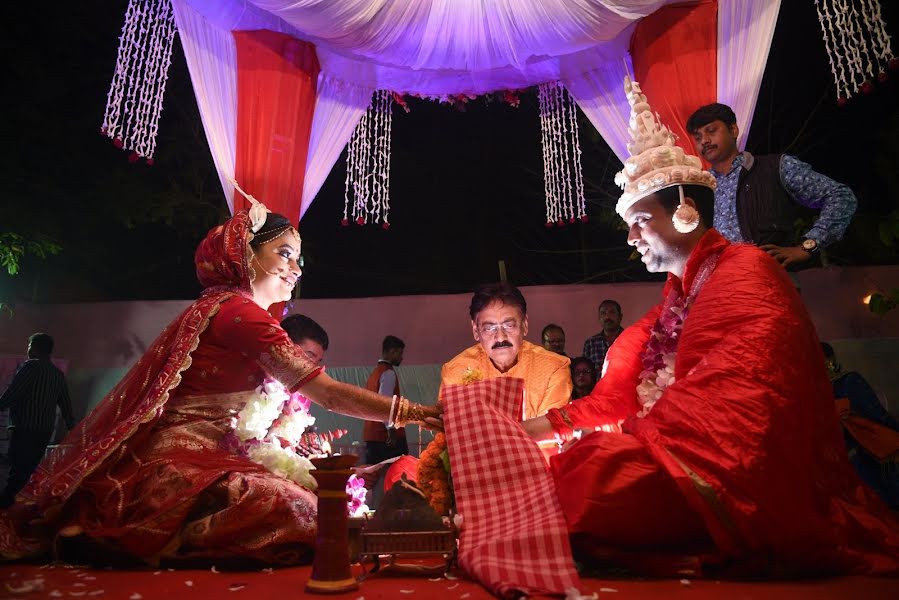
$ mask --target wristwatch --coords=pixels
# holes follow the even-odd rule
[[[819,246],[816,240],[810,238],[804,240],[801,245],[802,249],[809,253],[813,255],[817,253],[819,249]]]

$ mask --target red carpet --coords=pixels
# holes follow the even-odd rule
[[[312,567],[299,567],[268,571],[214,573],[210,570],[100,570],[62,565],[37,565],[15,564],[0,566],[0,599],[35,598],[66,598],[132,600],[174,600],[182,598],[225,599],[290,599],[311,596],[302,592]],[[720,598],[747,600],[828,600],[832,599],[893,600],[899,597],[899,580],[859,577],[842,577],[830,579],[795,582],[737,582],[701,580],[584,579],[588,592],[596,592],[600,598],[628,600],[636,599],[697,600]],[[335,597],[358,600],[421,598],[429,600],[475,600],[493,597],[477,584],[461,579],[417,577],[392,577],[377,574],[361,582],[359,590]]]

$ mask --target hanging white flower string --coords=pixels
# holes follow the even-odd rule
[[[557,81],[541,84],[538,89],[544,170],[544,186],[546,202],[546,226],[550,227],[554,225],[563,226],[566,222],[573,223],[578,219],[587,221],[577,119],[575,102],[561,83]]]
[[[345,182],[345,204],[342,225],[348,225],[351,219],[359,225],[370,223],[380,223],[384,229],[388,229],[390,225],[388,217],[390,207],[389,186],[392,120],[393,94],[387,90],[378,90],[373,94],[372,103],[353,132],[347,149],[347,166]]]
[[[886,24],[882,16],[880,0],[814,0],[822,30],[824,43],[837,89],[837,102],[843,107],[857,91],[868,94],[874,90],[874,72],[881,83],[888,80],[887,70],[894,71],[899,70],[899,60],[892,54],[890,37],[886,31]]]
[[[143,157],[152,165],[164,93],[167,81],[176,26],[170,0],[130,0],[127,8],[119,46],[116,65],[108,96],[101,132],[112,139],[115,146],[130,151],[129,159],[133,162]]]

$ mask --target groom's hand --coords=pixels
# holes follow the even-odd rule
[[[431,431],[442,432],[444,431],[443,418],[443,410],[442,403],[438,401],[435,405],[425,407],[425,418],[422,426]]]

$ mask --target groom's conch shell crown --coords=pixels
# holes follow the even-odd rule
[[[639,83],[626,76],[624,82],[625,92],[631,108],[629,131],[632,140],[627,146],[630,157],[624,162],[624,169],[616,174],[614,182],[624,190],[615,208],[622,219],[630,206],[639,200],[664,188],[680,184],[705,186],[714,189],[716,185],[714,175],[702,169],[702,163],[698,157],[685,153],[683,149],[675,145],[676,135],[662,124],[657,113],[653,113]]]

